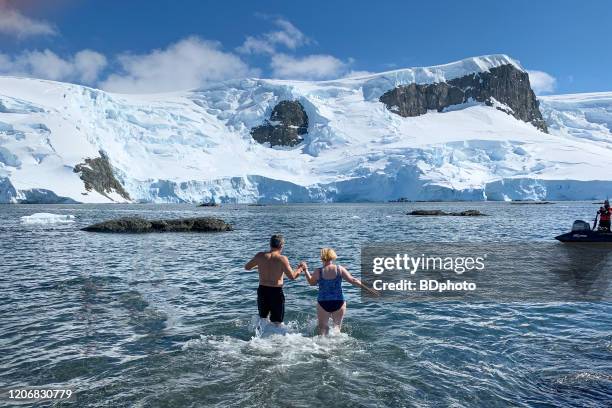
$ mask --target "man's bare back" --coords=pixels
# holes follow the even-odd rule
[[[249,263],[246,266],[247,271],[256,267],[258,269],[260,285],[271,287],[282,287],[284,282],[284,275],[291,279],[295,279],[293,270],[290,265],[287,256],[281,255],[279,251],[272,250],[270,251],[257,253]]]
[[[259,316],[264,319],[269,318],[271,322],[278,325],[282,324],[284,316],[284,304],[285,300],[283,291],[284,275],[292,280],[296,279],[305,267],[305,264],[301,263],[295,270],[291,267],[286,256],[281,255],[284,245],[284,238],[280,234],[275,234],[270,239],[270,250],[266,252],[259,252],[249,261],[244,265],[246,270],[258,269],[259,277],[259,286],[257,290],[257,300]]]

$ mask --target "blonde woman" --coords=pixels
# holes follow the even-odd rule
[[[335,327],[340,331],[344,315],[346,311],[346,303],[341,284],[343,279],[352,284],[362,288],[378,296],[378,293],[364,285],[360,280],[355,278],[343,267],[333,263],[337,257],[335,251],[331,248],[323,248],[320,252],[320,258],[323,263],[322,267],[315,269],[312,275],[309,272],[306,263],[301,263],[308,283],[313,286],[319,284],[317,311],[319,334],[324,335],[329,334],[329,318],[331,317]]]

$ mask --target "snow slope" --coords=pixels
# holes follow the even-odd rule
[[[118,95],[71,84],[23,78],[0,77],[0,202],[12,202],[51,194],[81,202],[125,201],[117,194],[106,196],[88,190],[72,168],[86,158],[99,157],[102,150],[109,158],[117,177],[134,201],[172,202],[214,200],[232,202],[350,201],[381,201],[403,197],[420,200],[588,199],[605,197],[612,189],[612,155],[610,129],[612,122],[612,94],[571,95],[541,98],[541,109],[552,133],[547,134],[495,108],[473,102],[417,117],[403,118],[387,110],[377,99],[386,91],[400,84],[439,82],[506,64],[521,65],[504,55],[492,55],[434,67],[398,70],[356,78],[316,82],[252,79],[229,81],[200,90],[151,95]],[[253,141],[249,131],[269,117],[272,108],[281,100],[299,100],[309,116],[309,129],[303,143],[293,148],[270,148]]]

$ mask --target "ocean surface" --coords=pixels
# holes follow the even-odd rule
[[[72,387],[76,392],[76,401],[41,403],[35,406],[118,407],[610,407],[612,400],[612,305],[608,302],[549,303],[371,302],[361,298],[360,290],[345,284],[349,307],[342,333],[327,337],[316,336],[315,290],[302,278],[285,284],[287,336],[255,336],[257,273],[243,271],[243,266],[256,251],[265,250],[271,233],[283,232],[287,241],[285,253],[294,264],[303,259],[315,268],[321,246],[336,247],[340,263],[359,277],[360,246],[373,242],[522,242],[550,242],[556,234],[568,231],[574,219],[591,220],[598,206],[588,202],[547,205],[512,205],[508,203],[413,203],[286,205],[256,207],[243,205],[206,208],[182,205],[0,205],[0,388],[33,387]],[[214,215],[232,223],[236,231],[218,234],[173,233],[140,235],[95,234],[78,230],[85,225],[112,218],[137,215],[153,218]],[[415,208],[454,210],[478,209],[491,217],[415,217],[404,214]],[[23,223],[20,217],[42,212],[75,216],[74,222],[46,225]],[[0,406],[14,406],[4,399]]]

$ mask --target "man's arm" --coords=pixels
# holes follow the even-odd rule
[[[289,279],[294,280],[297,278],[302,270],[302,265],[298,266],[295,270],[291,268],[290,264],[287,257],[283,256],[282,259],[283,272]]]
[[[245,264],[245,270],[249,271],[257,267],[258,265],[258,258],[260,257],[261,253],[262,252],[259,252],[249,261]]]

